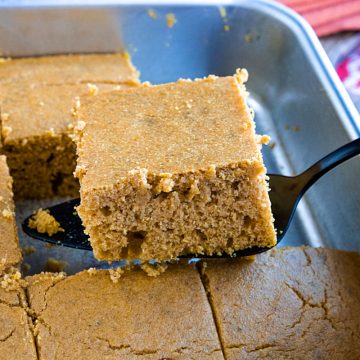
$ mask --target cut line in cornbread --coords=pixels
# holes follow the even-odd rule
[[[0,271],[0,359],[4,359],[21,360],[25,359],[34,360],[38,359],[32,328],[32,322],[30,317],[27,313],[27,303],[24,289],[20,287],[21,275],[15,268],[9,269],[5,272]]]
[[[209,304],[197,270],[192,266],[184,264],[170,267],[164,274],[156,278],[148,276],[140,270],[127,271],[118,281],[113,281],[109,271],[91,269],[66,278],[62,275],[40,274],[27,279],[29,284],[27,290],[30,308],[37,320],[35,327],[39,357],[43,359],[61,358],[66,359],[143,359],[223,359],[221,348]]]
[[[78,161],[76,174],[81,184],[81,204],[77,210],[88,233],[96,258],[106,260],[131,259],[138,258],[145,261],[150,259],[163,260],[186,254],[213,254],[223,252],[230,254],[237,250],[254,246],[273,246],[276,240],[263,161],[260,150],[261,145],[266,139],[255,134],[255,126],[246,103],[247,94],[243,83],[247,78],[247,71],[241,70],[234,76],[220,78],[213,76],[195,81],[183,80],[170,84],[154,86],[148,85],[100,94],[96,97],[83,97],[77,114],[78,120],[77,150]]]
[[[360,311],[360,254],[321,248],[298,247],[273,250],[257,256],[255,261],[251,262],[240,259],[219,259],[215,261],[208,261],[203,273],[203,278],[211,303],[226,358],[231,360],[244,359],[360,359],[360,320],[357,315]]]

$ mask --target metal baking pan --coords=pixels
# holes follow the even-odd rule
[[[209,74],[224,75],[233,74],[237,67],[248,68],[250,75],[247,89],[251,92],[250,105],[255,109],[258,132],[270,134],[274,148],[264,147],[264,157],[270,173],[296,174],[330,151],[360,135],[360,124],[357,113],[311,28],[297,15],[278,4],[262,1],[229,1],[222,11],[214,4],[129,5],[115,1],[83,3],[75,0],[70,2],[58,1],[42,1],[38,2],[22,1],[0,2],[0,47],[4,56],[24,56],[63,53],[117,51],[126,48],[132,56],[133,61],[141,72],[141,79],[155,84],[173,81],[179,78],[203,77]],[[360,251],[360,158],[355,158],[333,171],[318,182],[302,201],[290,229],[281,245],[294,245],[305,244]],[[105,266],[94,260],[90,252],[55,247],[50,249],[21,235],[21,243],[34,245],[38,250],[24,259],[31,265],[30,274],[42,270],[48,256],[67,261],[65,270],[71,273],[90,266]],[[40,202],[17,203],[19,222],[31,211],[39,206]],[[172,28],[167,27],[166,16],[169,12],[175,14],[176,22]],[[148,15],[149,8],[157,14],[156,19]]]

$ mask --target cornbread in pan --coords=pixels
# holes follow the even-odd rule
[[[221,260],[208,262],[204,272],[204,279],[211,301],[226,358],[231,359],[360,359],[360,353],[360,271],[360,254],[341,251],[308,248],[304,247],[275,250],[257,256],[254,262],[238,259]]]
[[[13,266],[17,266],[20,262],[22,258],[21,252],[19,244],[15,220],[15,209],[13,201],[12,182],[6,162],[6,157],[0,154],[0,272]]]
[[[14,179],[14,192],[16,197],[28,198],[51,197],[57,195],[63,195],[78,196],[79,186],[73,175],[76,165],[75,152],[75,146],[71,138],[74,107],[77,103],[76,99],[80,94],[91,93],[94,97],[98,91],[108,90],[127,85],[99,84],[74,84],[38,85],[16,82],[9,84],[4,84],[0,82],[1,118],[3,145],[3,151],[7,156],[11,174]]]
[[[22,359],[37,360],[37,355],[32,330],[32,323],[25,310],[27,305],[24,290],[18,284],[20,273],[13,269],[8,273],[0,271],[0,359],[24,360]]]
[[[0,83],[15,83],[13,82],[36,84],[51,84],[55,85],[67,83],[117,83],[130,83],[137,82],[139,74],[130,61],[129,56],[125,53],[115,53],[113,54],[83,54],[61,55],[7,59],[0,60]]]
[[[113,359],[222,359],[222,353],[211,311],[198,271],[191,265],[171,266],[171,267],[158,278],[149,277],[141,271],[134,270],[125,272],[118,281],[112,281],[108,271],[91,269],[66,278],[62,275],[42,274],[28,278],[29,285],[27,289],[30,307],[36,319],[35,331],[40,359],[100,359],[104,358]]]
[[[105,260],[130,259],[138,258],[145,261],[150,259],[165,260],[184,254],[211,254],[222,252],[231,253],[236,250],[254,246],[271,246],[276,243],[264,166],[260,148],[266,138],[255,135],[254,123],[245,101],[247,94],[243,85],[248,73],[244,70],[231,77],[220,78],[213,76],[196,81],[184,80],[169,84],[156,86],[148,85],[100,94],[96,97],[83,98],[78,112],[78,126],[77,147],[78,161],[76,174],[81,183],[81,204],[78,211],[88,233],[96,258]]]
[[[0,98],[1,136],[3,140],[3,152],[7,155],[11,174],[14,179],[14,192],[16,197],[27,198],[51,197],[56,195],[63,196],[77,196],[79,188],[78,183],[73,175],[76,163],[75,158],[75,146],[70,138],[73,109],[77,97],[88,92],[95,96],[99,90],[109,90],[115,87],[138,85],[138,73],[131,63],[128,56],[121,54],[103,54],[101,55],[67,55],[7,60],[0,62]]]

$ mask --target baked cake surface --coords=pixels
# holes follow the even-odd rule
[[[78,211],[89,235],[97,259],[115,260],[122,258],[148,260],[154,258],[159,260],[172,258],[184,254],[229,252],[252,246],[271,246],[276,243],[263,161],[260,151],[260,145],[266,138],[255,135],[254,123],[245,101],[247,94],[243,84],[248,74],[243,70],[232,77],[218,78],[213,76],[197,81],[181,80],[175,83],[156,86],[144,86],[100,94],[95,98],[82,98],[78,114],[78,133],[77,143],[78,163],[76,172],[81,184],[81,204]]]
[[[95,95],[99,92],[126,86],[134,86],[138,84],[138,74],[127,56],[120,54],[102,54],[100,55],[68,55],[45,57],[14,59],[0,63],[0,78],[1,136],[3,140],[3,151],[7,155],[11,174],[14,179],[14,192],[17,197],[28,198],[51,197],[55,195],[64,196],[77,196],[79,189],[78,181],[74,178],[73,173],[76,164],[75,155],[75,146],[69,136],[73,120],[74,108],[80,95],[87,93]]]
[[[205,269],[204,280],[211,299],[212,305],[225,354],[228,359],[360,359],[360,319],[358,315],[360,311],[360,254],[319,248],[288,248],[268,252],[258,256],[254,262],[238,259],[209,261]]]
[[[79,185],[73,174],[76,164],[76,155],[75,145],[71,139],[74,109],[80,95],[90,93],[94,96],[100,91],[104,91],[128,85],[100,84],[69,84],[47,85],[35,85],[21,84],[16,82],[12,84],[0,85],[0,89],[4,89],[1,104],[1,115],[3,146],[3,151],[7,156],[11,174],[14,179],[14,192],[17,197],[27,198],[50,197],[56,195],[65,195],[78,196]]]
[[[117,281],[112,281],[109,272],[104,270],[88,270],[66,278],[48,274],[40,274],[28,279],[29,283],[28,290],[29,304],[37,319],[36,328],[38,349],[40,358],[49,359],[55,358],[68,359],[82,358],[91,359],[105,358],[110,359],[222,359],[222,353],[211,311],[198,271],[192,266],[182,265],[171,267],[159,277],[150,277],[141,271],[128,271]]]
[[[17,266],[20,262],[22,258],[21,252],[19,244],[15,220],[15,209],[13,201],[12,182],[7,165],[5,156],[0,155],[0,272],[5,269],[12,266]]]
[[[103,83],[122,83],[138,81],[139,74],[135,68],[131,63],[128,54],[113,53],[115,54],[81,54],[59,55],[9,59],[4,59],[0,63],[0,83],[26,82],[36,84],[49,84],[80,83],[96,82]]]
[[[6,360],[10,359],[15,360],[23,360],[25,359],[34,360],[38,359],[32,330],[32,322],[25,309],[27,305],[24,291],[17,283],[21,274],[12,268],[12,272],[6,273],[0,271],[0,360]]]

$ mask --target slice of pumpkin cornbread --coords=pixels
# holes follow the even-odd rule
[[[1,135],[3,142],[3,151],[7,156],[11,174],[14,179],[14,192],[16,197],[28,198],[51,197],[55,195],[64,196],[77,196],[79,188],[78,182],[74,178],[73,173],[76,164],[75,157],[75,146],[70,138],[73,108],[77,97],[85,93],[96,95],[98,91],[109,90],[117,86],[124,87],[138,84],[138,73],[129,61],[128,57],[121,54],[111,54],[93,55],[67,55],[46,57],[15,59],[0,63],[0,95]]]
[[[220,252],[232,253],[237,250],[254,246],[273,246],[276,240],[263,161],[260,150],[261,145],[266,139],[255,134],[255,126],[246,103],[247,94],[243,85],[248,73],[243,69],[234,76],[221,78],[213,76],[195,81],[183,80],[170,84],[154,86],[148,85],[100,94],[96,97],[83,97],[78,112],[78,126],[77,147],[78,161],[76,173],[81,185],[81,203],[78,212],[89,235],[97,259],[114,260],[119,259],[164,260],[187,254],[212,254]]]

